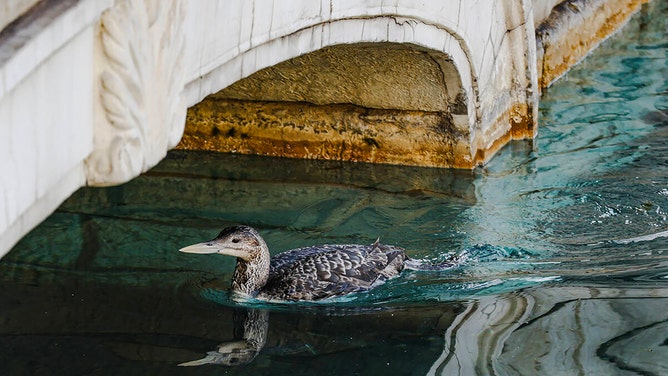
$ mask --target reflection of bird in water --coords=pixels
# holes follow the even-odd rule
[[[217,351],[209,351],[204,358],[179,364],[179,366],[197,366],[207,364],[217,364],[231,366],[243,365],[251,363],[265,345],[267,337],[268,327],[268,312],[263,310],[251,310],[239,309],[234,311],[234,341],[225,342],[218,345]]]
[[[269,250],[265,242],[255,229],[247,226],[226,227],[214,240],[196,244],[180,249],[181,252],[204,254],[218,253],[238,257],[232,283],[233,293],[268,300],[316,300],[368,290],[399,274],[406,267],[417,269],[442,269],[455,266],[455,261],[435,266],[423,266],[418,262],[409,259],[402,248],[381,244],[377,241],[370,245],[322,245],[300,248],[284,252],[270,258]]]

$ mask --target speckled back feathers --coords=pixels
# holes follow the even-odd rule
[[[271,299],[296,300],[316,300],[370,289],[390,278],[397,276],[403,268],[407,257],[402,248],[386,245],[382,245],[377,242],[371,245],[321,245],[296,249],[276,255],[271,260],[270,275],[266,284],[257,297]]]

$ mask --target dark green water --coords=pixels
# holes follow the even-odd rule
[[[149,374],[334,375],[464,375],[485,374],[508,375],[668,375],[668,20],[668,4],[655,0],[634,17],[630,24],[543,94],[538,138],[533,141],[509,144],[487,167],[469,172],[175,152],[152,171],[121,187],[80,190],[0,261],[0,375],[145,375]],[[235,261],[228,257],[180,254],[177,248],[214,237],[221,228],[232,223],[246,223],[259,229],[274,253],[316,243],[370,243],[380,236],[383,242],[406,247],[411,257],[439,261],[454,253],[467,256],[463,266],[442,272],[408,272],[373,291],[321,304],[241,305],[231,302],[226,291]],[[229,347],[244,334],[244,326],[266,342],[247,357],[248,364],[233,367],[218,365],[179,368],[177,364],[200,359],[226,342]]]

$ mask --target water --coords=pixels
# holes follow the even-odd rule
[[[503,149],[487,167],[472,172],[175,152],[150,172],[123,186],[101,189],[81,189],[0,261],[0,375],[37,374],[197,374],[324,375],[357,374],[634,375],[668,375],[668,147],[668,46],[666,40],[668,4],[656,0],[644,8],[621,33],[613,37],[542,95],[539,135],[535,142],[516,142]],[[461,267],[441,272],[408,272],[371,292],[314,304],[233,303],[227,293],[234,262],[230,257],[180,254],[177,248],[210,238],[230,223],[246,223],[258,228],[274,252],[317,243],[370,243],[380,236],[383,242],[404,246],[412,257],[437,262],[458,253],[467,259]],[[237,356],[217,359],[237,366],[213,365],[178,367],[182,363],[202,359],[220,347],[238,350]]]

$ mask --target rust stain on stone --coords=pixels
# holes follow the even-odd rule
[[[316,105],[308,103],[252,101],[221,99],[208,99],[188,110],[185,135],[177,148],[313,159],[318,159],[441,167],[463,167],[456,155],[455,144],[468,143],[468,134],[463,134],[454,127],[450,115],[442,112],[372,109],[347,104],[329,105]]]
[[[599,2],[594,2],[582,0],[571,0],[562,3],[555,7],[548,19],[537,27],[539,84],[540,88],[545,88],[560,77],[581,60],[602,41],[626,23],[630,17],[645,3],[650,0],[623,0]]]
[[[533,115],[532,109],[525,103],[515,103],[503,114],[498,118],[493,126],[496,129],[501,128],[508,124],[510,128],[502,136],[498,137],[488,146],[482,146],[477,149],[472,167],[478,165],[482,165],[489,161],[495,154],[509,142],[513,140],[534,139],[536,130],[536,121]]]
[[[492,142],[489,146],[479,148],[473,157],[468,133],[456,129],[449,114],[440,112],[370,109],[348,104],[332,105],[317,105],[306,103],[247,101],[216,99],[208,99],[188,110],[185,134],[177,149],[204,150],[296,158],[335,160],[448,168],[470,169],[486,162],[511,139],[529,139],[534,137],[535,124],[530,108],[524,103],[515,104],[499,118],[494,126],[509,128],[506,133]]]

